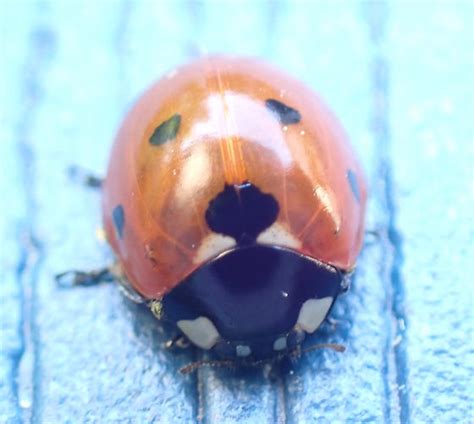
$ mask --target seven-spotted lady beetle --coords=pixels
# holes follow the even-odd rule
[[[122,283],[150,306],[157,317],[172,322],[197,347],[213,351],[225,358],[243,359],[271,357],[299,346],[306,333],[313,333],[323,322],[337,297],[346,288],[363,241],[366,198],[365,177],[341,126],[319,97],[303,84],[270,65],[255,59],[220,57],[207,57],[180,68],[159,81],[144,93],[126,117],[118,133],[112,152],[103,190],[103,217],[107,238],[117,256],[122,272]]]

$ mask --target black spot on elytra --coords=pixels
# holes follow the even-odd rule
[[[263,193],[256,187],[247,181],[240,185],[225,185],[224,190],[220,193],[210,202],[205,216],[208,226],[215,232],[227,235],[233,237],[238,244],[250,244],[254,242],[260,233],[273,224],[278,216],[279,208],[278,202],[272,195]]]
[[[358,203],[359,201],[360,203],[360,191],[357,179],[355,172],[349,169],[347,172],[347,178],[353,194]]]
[[[113,209],[112,214],[113,221],[117,235],[121,240],[121,237],[122,239],[125,222],[125,215],[123,206],[119,204]]]
[[[179,130],[181,121],[181,117],[179,114],[175,114],[170,118],[159,125],[154,131],[152,135],[149,140],[150,144],[157,146],[161,145],[175,138]]]
[[[300,122],[301,118],[301,114],[295,109],[286,105],[278,100],[272,99],[267,99],[265,102],[266,107],[277,116],[280,122],[285,125],[294,124]]]

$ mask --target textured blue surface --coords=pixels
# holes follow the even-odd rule
[[[0,9],[2,69],[0,75],[1,112],[0,141],[1,178],[0,349],[0,422],[74,423],[79,422],[267,423],[344,422],[472,422],[474,385],[472,260],[473,256],[474,154],[474,48],[472,39],[474,8],[472,2],[268,2],[96,1],[46,2],[4,0]],[[334,108],[349,131],[370,180],[368,227],[380,233],[366,243],[351,292],[340,300],[333,313],[337,325],[325,325],[314,340],[344,343],[346,354],[316,351],[271,377],[262,370],[251,372],[205,369],[185,378],[177,373],[179,367],[199,357],[193,352],[174,354],[162,348],[169,335],[147,313],[124,300],[113,284],[59,291],[53,280],[54,274],[69,268],[97,268],[109,260],[108,250],[94,234],[100,225],[100,195],[68,179],[67,168],[75,164],[102,174],[117,124],[133,98],[157,77],[189,58],[211,51],[260,55],[294,73],[318,90]]]

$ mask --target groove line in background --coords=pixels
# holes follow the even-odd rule
[[[35,197],[36,166],[33,145],[35,141],[32,131],[42,99],[43,83],[43,78],[51,58],[55,43],[55,37],[50,27],[45,23],[44,14],[48,5],[38,3],[34,12],[37,16],[36,21],[33,25],[23,71],[22,85],[20,92],[21,111],[16,128],[17,162],[20,169],[22,192],[27,213],[20,224],[18,233],[20,246],[20,259],[16,269],[16,277],[20,290],[21,314],[19,330],[22,347],[13,371],[16,382],[15,387],[18,406],[18,414],[22,422],[26,423],[39,421],[41,392],[40,339],[36,318],[37,308],[37,285],[39,273],[43,257],[43,249],[35,231],[37,203]]]
[[[404,307],[405,299],[404,283],[401,274],[403,263],[402,237],[396,226],[397,210],[394,198],[394,187],[393,166],[390,156],[392,144],[389,121],[390,117],[389,105],[390,99],[389,74],[390,70],[389,61],[387,57],[387,28],[389,20],[389,9],[387,1],[370,3],[368,18],[370,38],[374,52],[372,60],[373,106],[373,132],[378,146],[379,175],[383,183],[382,199],[387,211],[388,219],[386,232],[387,244],[385,250],[390,260],[388,270],[389,284],[388,288],[389,304],[391,316],[385,351],[386,365],[386,374],[387,408],[386,419],[389,420],[396,416],[401,423],[405,424],[410,422],[410,409],[408,385],[407,346],[406,334],[407,319]],[[390,358],[393,358],[396,385],[395,394],[398,405],[398,411],[390,410],[393,388],[388,374]]]

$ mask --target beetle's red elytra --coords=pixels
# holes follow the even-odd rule
[[[314,332],[324,320],[338,294],[344,289],[348,273],[353,269],[362,244],[367,191],[364,174],[347,139],[347,135],[333,114],[311,89],[271,65],[255,59],[217,56],[202,58],[171,73],[149,88],[138,100],[126,117],[118,133],[111,155],[103,193],[103,219],[108,240],[117,256],[129,284],[145,299],[160,303],[160,316],[173,322],[196,346],[215,351],[225,357],[248,358],[263,357],[298,346],[305,334]]]

